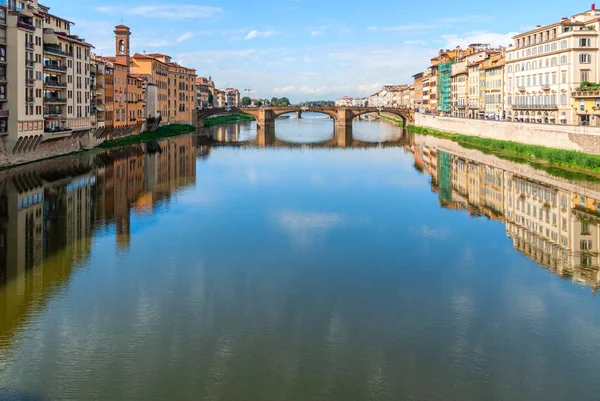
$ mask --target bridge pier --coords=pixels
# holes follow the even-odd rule
[[[257,129],[256,145],[259,147],[269,147],[274,145],[276,140],[275,131],[274,127],[262,127],[258,126]]]
[[[297,119],[301,119],[302,117],[302,111],[300,110],[301,111],[297,111]]]
[[[336,125],[334,131],[334,139],[337,147],[342,148],[352,147],[353,143],[353,132],[351,122],[350,125],[340,126]]]

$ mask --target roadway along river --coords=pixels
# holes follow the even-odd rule
[[[408,135],[386,122],[356,121],[352,131],[334,131],[333,121],[316,115],[277,120],[275,132],[260,132],[249,122],[202,130],[226,144],[207,147],[194,134],[152,144],[54,159],[0,172],[0,399],[63,400],[293,400],[506,400],[551,401],[594,400],[600,393],[600,309],[596,292],[599,287],[600,183],[571,181],[430,137]]]

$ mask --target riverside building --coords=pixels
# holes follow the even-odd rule
[[[91,76],[90,61],[90,50],[93,46],[71,32],[72,22],[50,13],[50,8],[39,4],[37,0],[30,0],[26,2],[9,1],[0,7],[0,29],[5,32],[6,43],[0,46],[0,132],[7,137],[7,148],[10,153],[34,151],[40,143],[49,139],[62,138],[90,130],[93,124],[90,107],[90,82]]]
[[[585,108],[576,108],[572,101],[573,94],[583,82],[598,82],[599,76],[598,68],[599,64],[598,37],[600,28],[599,13],[593,4],[590,10],[545,26],[538,25],[535,29],[515,36],[513,45],[506,50],[505,85],[505,106],[507,118],[514,121],[554,124],[580,124],[595,119],[598,111]]]

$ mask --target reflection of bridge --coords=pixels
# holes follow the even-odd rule
[[[352,120],[357,117],[364,114],[383,112],[396,115],[402,120],[405,126],[414,122],[414,113],[411,109],[401,108],[352,107],[303,107],[291,106],[289,107],[237,107],[225,109],[214,109],[196,110],[193,119],[197,126],[203,127],[205,119],[216,116],[222,116],[236,114],[244,114],[255,118],[259,127],[274,127],[275,119],[281,115],[293,113],[300,117],[303,112],[320,113],[330,116],[335,122],[335,126],[345,127],[352,125]]]
[[[386,141],[378,142],[369,142],[356,139],[353,136],[353,131],[351,126],[342,127],[336,126],[334,130],[332,138],[324,141],[303,143],[293,142],[288,141],[277,138],[274,127],[266,127],[257,128],[256,138],[246,141],[238,141],[221,138],[219,134],[215,139],[223,145],[241,145],[261,147],[301,148],[369,148],[402,147],[408,145],[408,135],[406,130],[402,130],[400,134]]]

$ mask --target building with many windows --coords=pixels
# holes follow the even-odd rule
[[[24,1],[10,1],[0,6],[0,28],[5,39],[5,45],[0,46],[0,79],[5,79],[0,84],[0,128],[8,137],[8,149],[21,152],[33,150],[40,142],[50,139],[70,136],[75,132],[88,131],[93,127],[90,109],[90,50],[92,46],[83,39],[71,33],[72,22],[50,13],[50,8],[39,4],[37,0]]]
[[[590,10],[545,26],[538,25],[535,29],[513,36],[514,44],[506,50],[505,85],[505,106],[507,118],[516,121],[555,124],[576,124],[587,123],[596,118],[596,111],[585,107],[578,107],[573,102],[573,93],[585,82],[599,82],[599,49],[600,14],[593,5]]]

